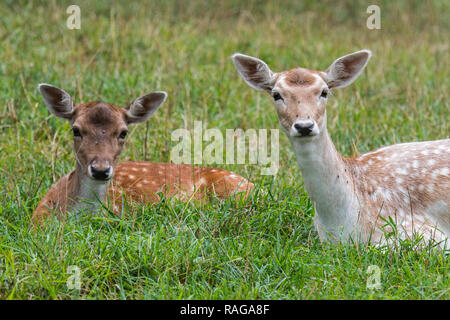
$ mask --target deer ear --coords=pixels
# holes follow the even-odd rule
[[[149,94],[144,95],[134,100],[130,105],[125,111],[127,123],[129,124],[143,122],[150,118],[153,114],[166,99],[167,97],[167,93],[162,91],[156,91]]]
[[[44,99],[45,104],[51,113],[58,117],[66,119],[71,119],[73,115],[74,107],[74,103],[70,95],[63,90],[54,86],[47,84],[39,84],[39,89]]]
[[[238,53],[236,53],[232,56],[232,60],[237,70],[241,76],[249,86],[255,89],[260,91],[264,90],[269,92],[273,89],[274,81],[273,73],[270,69],[265,62],[257,58]]]
[[[339,58],[325,71],[326,77],[326,81],[330,89],[331,88],[338,88],[347,86],[353,82],[360,74],[363,70],[367,64],[371,56],[371,50],[362,50],[344,56]]]

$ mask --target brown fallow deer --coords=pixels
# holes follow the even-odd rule
[[[102,102],[95,102],[80,104],[75,104],[70,95],[61,89],[47,84],[40,84],[39,89],[50,112],[56,116],[68,120],[72,127],[76,166],[75,170],[63,177],[53,185],[37,207],[32,217],[33,222],[39,222],[55,213],[59,219],[67,214],[82,210],[95,213],[101,202],[106,201],[114,213],[122,214],[124,198],[135,203],[160,202],[159,191],[166,197],[176,197],[181,200],[200,199],[210,196],[226,198],[234,194],[245,192],[245,198],[254,185],[250,182],[233,172],[215,168],[205,168],[167,163],[154,163],[143,161],[130,161],[117,163],[127,136],[129,125],[146,121],[167,98],[166,92],[153,92],[137,98],[126,109]]]
[[[444,248],[450,233],[450,139],[423,142],[403,143],[381,148],[354,158],[344,158],[337,151],[327,130],[326,121],[326,108],[327,98],[331,89],[344,87],[352,83],[364,69],[371,55],[370,50],[361,50],[342,57],[333,62],[326,71],[315,71],[303,68],[297,68],[281,72],[273,72],[262,60],[239,53],[233,54],[232,59],[240,75],[250,87],[260,91],[265,91],[272,96],[281,127],[288,137],[294,150],[303,177],[304,185],[315,207],[315,225],[321,240],[330,240],[334,242],[351,239],[379,244],[386,243],[385,231],[394,232],[398,238],[409,238],[416,234],[422,234],[425,239],[434,239]]]

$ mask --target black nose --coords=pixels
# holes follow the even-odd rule
[[[314,125],[314,123],[305,123],[307,124],[300,123],[296,123],[295,122],[294,127],[297,131],[298,132],[303,136],[307,136],[308,135],[312,132]]]
[[[95,166],[91,166],[91,171],[92,177],[98,180],[108,180],[110,177],[110,167],[104,168],[96,168]]]

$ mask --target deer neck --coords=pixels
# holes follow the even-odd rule
[[[71,191],[72,207],[68,210],[72,213],[82,210],[88,212],[94,213],[99,206],[99,204],[105,200],[108,186],[108,181],[102,181],[94,180],[88,177],[84,172],[80,165],[77,162],[77,166],[74,172],[73,171],[70,178],[69,176],[69,183],[71,186],[72,193]]]
[[[356,222],[355,205],[355,197],[353,193],[353,179],[341,156],[337,151],[331,139],[325,126],[325,127],[318,136],[308,139],[290,138],[303,178],[305,187],[314,205],[316,212],[316,223],[319,230],[319,235],[329,237],[324,233],[331,233],[335,236],[346,236],[353,231]]]

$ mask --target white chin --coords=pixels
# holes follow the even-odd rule
[[[317,136],[317,134],[314,134],[312,133],[306,136],[302,135],[297,135],[291,136],[294,138],[299,139],[303,139],[308,140],[313,138]]]
[[[313,130],[310,134],[306,135],[303,135],[297,132],[291,132],[289,136],[292,138],[298,138],[302,139],[313,138],[319,135],[319,130]]]

